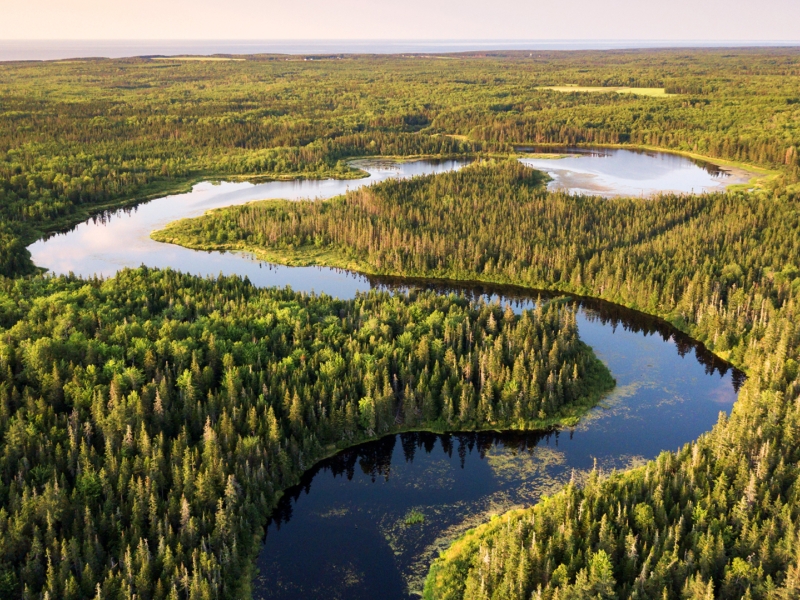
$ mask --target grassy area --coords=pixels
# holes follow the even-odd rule
[[[168,224],[164,229],[152,232],[150,236],[155,241],[174,244],[200,251],[246,252],[263,261],[297,267],[310,266],[321,266],[353,270],[370,275],[387,274],[379,272],[369,263],[348,257],[334,248],[319,248],[312,245],[275,249],[249,245],[242,241],[219,243],[214,243],[201,240],[190,233],[195,224],[195,219],[183,219]],[[260,206],[278,205],[287,201],[279,200],[267,200],[249,204],[256,204]],[[209,211],[203,216],[212,216],[219,211],[227,210],[222,208]],[[391,273],[391,275],[409,275],[401,273]]]
[[[668,94],[664,88],[634,87],[610,87],[590,86],[568,85],[560,86],[543,86],[538,89],[544,89],[568,93],[574,92],[597,93],[607,93],[614,92],[622,94],[630,94],[642,96],[659,97],[673,96],[675,94]]]

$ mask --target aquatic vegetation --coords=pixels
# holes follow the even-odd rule
[[[721,589],[725,598],[748,591],[754,597],[769,597],[771,581],[793,594],[795,553],[778,549],[793,546],[797,514],[781,507],[792,504],[798,461],[795,444],[798,337],[793,324],[800,279],[794,263],[800,254],[795,192],[706,194],[699,196],[663,195],[653,200],[576,197],[543,191],[535,174],[512,162],[476,165],[454,173],[384,183],[329,202],[260,203],[216,211],[198,219],[175,224],[171,230],[196,244],[218,229],[252,249],[266,248],[279,258],[284,252],[299,261],[306,253],[367,271],[547,286],[603,297],[667,318],[737,364],[748,366],[751,377],[729,420],[723,417],[714,432],[676,454],[663,454],[657,462],[582,489],[574,487],[509,522],[507,531],[489,525],[447,551],[431,572],[427,590],[430,597],[481,598],[485,594],[526,598],[540,588],[544,599],[592,588],[596,560],[602,562],[604,582],[626,597],[681,594],[686,586]],[[776,549],[762,545],[758,566],[743,574],[741,561],[773,535],[761,517],[732,503],[745,496],[778,526]],[[659,494],[668,484],[675,488],[649,528],[642,528],[627,516]],[[687,506],[708,506],[706,499],[716,488],[735,495],[713,504],[717,520],[693,524]],[[715,569],[696,563],[690,556],[704,556],[712,538],[717,549]],[[594,532],[603,517],[616,544],[605,543]],[[775,418],[783,424],[780,428],[750,427],[747,420]],[[767,447],[773,449],[773,459],[760,459],[760,476],[748,464]],[[626,558],[626,536],[643,541],[634,559]],[[547,521],[574,523],[569,531],[558,537]],[[662,576],[677,552],[680,576]],[[552,548],[533,544],[532,539],[559,540]],[[483,560],[489,546],[497,549],[496,562]],[[569,510],[588,501],[598,512]],[[725,540],[718,537],[717,528],[725,526],[733,533]],[[777,480],[766,475],[772,468],[781,473]],[[699,484],[700,471],[714,473]],[[639,575],[645,565],[650,574],[645,581]],[[737,452],[720,451],[722,441]],[[511,548],[531,548],[529,556]]]
[[[405,516],[404,521],[405,526],[411,526],[424,523],[425,521],[425,515],[417,510],[412,510]]]

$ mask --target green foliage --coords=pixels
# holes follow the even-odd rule
[[[578,591],[591,577],[597,554],[605,553],[611,562],[605,579],[615,582],[613,598],[743,598],[794,598],[799,590],[796,483],[799,457],[795,440],[800,427],[800,410],[796,402],[785,403],[774,393],[759,393],[748,383],[730,420],[722,419],[712,432],[676,453],[665,453],[644,468],[602,479],[596,473],[582,490],[572,485],[554,497],[530,509],[523,510],[480,528],[447,552],[432,569],[427,585],[429,598],[596,598],[596,592],[581,596]],[[768,420],[775,424],[771,434],[752,430],[754,421],[764,428]],[[482,581],[484,590],[480,594],[474,589]]]
[[[44,232],[54,231],[102,209],[180,187],[202,176],[353,177],[345,160],[353,156],[443,154],[510,151],[512,144],[561,143],[626,143],[649,144],[783,169],[785,181],[796,181],[800,164],[796,78],[800,72],[800,57],[795,49],[637,52],[501,53],[488,56],[460,55],[445,61],[434,57],[356,57],[318,61],[287,60],[283,57],[251,57],[243,61],[200,62],[134,59],[41,63],[5,63],[0,66],[0,263],[0,273],[9,275],[33,269],[23,247]],[[540,87],[569,83],[586,86],[665,87],[676,96],[661,97],[553,91]]]
[[[425,518],[424,514],[418,511],[412,510],[405,516],[404,523],[406,526],[410,526],[425,523]]]
[[[216,210],[201,217],[177,222],[155,236],[193,247],[242,249],[268,252],[277,259],[284,255],[315,263],[315,252],[323,251],[322,264],[349,265],[370,273],[479,280],[569,291],[601,297],[667,318],[736,363],[743,364],[749,334],[765,335],[772,311],[783,305],[791,312],[800,287],[800,274],[795,263],[800,255],[800,225],[796,195],[735,193],[692,196],[668,194],[655,199],[582,197],[548,192],[540,185],[541,175],[515,161],[479,164],[455,172],[400,181],[388,181],[329,201],[299,202],[270,201]],[[212,242],[221,231],[233,242],[221,245]]]
[[[800,473],[800,380],[798,376],[800,281],[796,265],[800,230],[796,196],[787,191],[607,200],[551,194],[535,187],[533,177],[512,163],[377,187],[330,204],[328,211],[338,211],[341,229],[361,218],[360,227],[390,227],[383,215],[391,215],[399,234],[380,232],[369,253],[356,236],[338,238],[360,251],[359,259],[369,266],[373,256],[390,257],[393,239],[421,250],[407,259],[438,275],[464,276],[469,249],[479,248],[478,256],[488,258],[473,265],[474,277],[530,285],[547,285],[606,298],[668,318],[747,370],[749,377],[729,418],[723,415],[713,431],[675,453],[665,453],[645,467],[606,478],[595,473],[583,489],[572,485],[552,498],[481,527],[453,545],[431,569],[426,588],[426,598],[502,599],[633,598],[795,598],[800,592],[800,501],[797,484]],[[322,205],[297,207],[315,218]],[[448,198],[446,211],[432,203],[432,197]],[[297,228],[320,222],[305,216]],[[497,198],[490,215],[490,198]]]
[[[288,241],[301,252],[311,238],[373,271],[455,278],[470,277],[535,286],[549,285],[601,296],[670,317],[720,352],[749,367],[752,378],[727,427],[724,419],[714,432],[727,442],[703,440],[675,455],[662,455],[652,476],[635,472],[580,491],[573,488],[530,513],[530,528],[488,529],[466,559],[462,548],[431,573],[432,597],[526,598],[540,588],[544,598],[679,596],[691,577],[695,586],[710,585],[726,598],[737,598],[748,590],[753,597],[771,597],[762,582],[767,575],[780,584],[795,558],[794,546],[798,520],[794,488],[797,474],[796,425],[800,420],[796,401],[798,332],[793,324],[800,286],[794,261],[799,254],[800,224],[792,195],[718,194],[693,197],[665,195],[652,200],[575,197],[543,191],[536,174],[515,162],[474,166],[455,173],[384,183],[330,202],[256,204],[226,209],[175,226],[198,239],[204,232],[222,228],[249,248],[262,239],[279,249]],[[770,417],[792,431],[770,430],[761,420],[759,402],[777,413]],[[776,454],[755,471],[754,456],[769,449]],[[747,510],[727,495],[734,489],[747,499]],[[740,419],[755,421],[758,441],[751,439],[753,423],[742,425]]]
[[[432,569],[425,596],[449,598],[796,598],[800,592],[798,305],[800,278],[797,199],[800,54],[795,49],[727,50],[509,54],[451,57],[362,57],[306,62],[271,56],[215,63],[138,60],[0,64],[0,275],[32,272],[25,244],[94,213],[210,176],[353,177],[345,159],[354,156],[507,153],[515,143],[629,143],[653,145],[779,169],[765,193],[604,200],[547,194],[535,173],[511,163],[478,166],[457,174],[388,183],[328,203],[258,205],[226,211],[180,226],[183,235],[205,245],[249,246],[301,258],[313,252],[372,271],[479,279],[593,294],[668,318],[751,375],[732,414],[694,444],[629,473],[595,477],[530,509],[507,515],[465,536]],[[256,289],[236,279],[205,280],[140,269],[105,282],[67,278],[0,281],[0,596],[31,598],[235,598],[246,584],[259,530],[280,491],[330,449],[403,427],[524,427],[551,421],[608,387],[610,376],[577,338],[572,312],[554,307],[514,318],[496,306],[474,306],[457,297],[367,295],[350,302]],[[542,90],[561,85],[664,88],[673,96],[655,97]]]
[[[281,490],[296,482],[302,471],[335,448],[408,427],[455,429],[526,427],[550,421],[608,387],[608,372],[578,338],[574,311],[554,303],[519,315],[499,306],[425,292],[403,297],[374,292],[349,301],[296,294],[288,290],[260,290],[237,278],[206,279],[143,269],[123,272],[108,281],[67,278],[0,279],[0,304],[5,307],[0,332],[0,589],[5,597],[93,598],[99,592],[102,598],[239,598],[247,585],[261,530]]]
[[[210,232],[221,230],[246,248],[292,249],[300,256],[315,246],[371,272],[477,279],[567,290],[601,297],[665,317],[746,369],[751,376],[729,422],[724,417],[712,433],[677,454],[666,454],[648,468],[579,489],[573,488],[520,516],[505,530],[490,525],[469,544],[456,545],[430,572],[430,598],[589,598],[716,597],[789,598],[798,592],[800,504],[797,497],[800,427],[797,309],[800,304],[799,250],[800,232],[796,195],[788,191],[687,196],[665,195],[652,199],[608,199],[545,192],[536,174],[514,161],[469,167],[458,172],[381,184],[328,202],[262,203],[225,209],[172,226],[171,233],[189,244],[202,244]],[[599,553],[611,562],[611,577],[595,575],[610,584],[593,584],[593,573],[609,573]]]

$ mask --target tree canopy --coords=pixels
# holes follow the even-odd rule
[[[358,177],[348,158],[375,155],[457,155],[494,159],[456,173],[383,184],[325,203],[264,203],[219,211],[161,232],[163,238],[210,248],[247,247],[281,260],[345,264],[373,273],[444,277],[552,288],[608,299],[665,318],[747,372],[749,377],[730,416],[694,443],[629,472],[594,476],[585,487],[572,486],[533,507],[498,518],[457,542],[432,568],[425,594],[431,598],[796,598],[800,592],[798,302],[800,53],[792,48],[589,52],[484,53],[447,56],[320,56],[313,62],[273,55],[218,62],[136,59],[0,64],[0,596],[27,598],[238,598],[246,594],[258,534],[278,495],[316,460],[347,444],[396,430],[537,427],[573,419],[614,382],[577,336],[573,311],[555,303],[523,315],[456,296],[367,294],[349,302],[256,288],[238,278],[200,279],[168,271],[132,270],[106,281],[35,276],[25,245],[100,212],[180,189],[201,178]],[[539,174],[503,158],[521,144],[645,144],[769,168],[771,178],[756,191],[608,200],[546,192]],[[658,96],[546,89],[564,85],[664,88]]]
[[[426,292],[406,296],[375,292],[347,301],[296,294],[288,290],[259,290],[238,278],[202,279],[172,272],[142,270],[124,271],[108,281],[58,278],[4,281],[0,295],[0,593],[4,597],[95,598],[239,598],[248,585],[262,527],[281,492],[317,460],[339,447],[395,431],[418,427],[446,430],[543,427],[586,410],[613,384],[609,372],[578,338],[574,310],[556,302],[516,316],[509,308]]]
[[[668,319],[744,369],[749,376],[730,419],[723,415],[713,431],[677,453],[665,453],[643,468],[605,478],[597,475],[583,488],[573,486],[531,509],[508,515],[465,536],[433,566],[426,590],[427,598],[507,599],[626,598],[791,598],[800,591],[800,556],[798,487],[800,423],[797,310],[800,292],[798,195],[790,191],[718,193],[695,196],[666,194],[649,199],[583,197],[549,192],[541,185],[541,176],[515,161],[472,165],[457,172],[386,182],[329,201],[257,203],[213,211],[202,217],[180,222],[156,235],[205,248],[234,247],[268,252],[269,256],[349,265],[369,272],[512,283],[530,287],[549,287],[609,299]]]

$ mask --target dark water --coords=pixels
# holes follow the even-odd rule
[[[700,346],[658,320],[602,302],[577,299],[580,335],[608,366],[618,382],[615,390],[573,430],[544,433],[475,433],[444,435],[417,433],[394,435],[347,450],[308,471],[300,485],[288,491],[267,529],[265,543],[257,564],[260,573],[254,582],[255,598],[410,598],[419,593],[431,560],[463,531],[513,507],[531,505],[544,494],[554,494],[571,476],[580,482],[595,465],[605,471],[630,467],[691,441],[712,427],[721,411],[729,411],[743,377]],[[518,309],[532,305],[522,295],[506,288],[480,288],[459,291],[510,302]],[[423,524],[405,525],[405,518],[413,510],[425,515]],[[441,292],[453,291],[450,286],[441,286]]]
[[[618,383],[614,391],[573,430],[543,434],[400,435],[354,448],[316,466],[297,488],[289,491],[268,528],[254,586],[255,598],[405,598],[418,593],[432,558],[462,531],[510,508],[535,502],[541,495],[555,493],[572,475],[580,481],[595,464],[605,470],[630,467],[697,438],[712,427],[720,411],[730,411],[743,376],[662,321],[608,303],[580,298],[571,300],[578,310],[579,335],[608,366]],[[148,233],[177,218],[200,214],[207,209],[263,198],[330,197],[351,188],[390,177],[404,177],[459,168],[463,162],[369,164],[369,180],[341,181],[198,184],[190,194],[170,196],[85,222],[68,232],[31,245],[34,262],[57,273],[110,276],[125,266],[171,267],[199,275],[238,274],[260,286],[289,285],[299,291],[315,291],[346,298],[375,287],[402,291],[410,286],[435,288],[442,293],[456,292],[512,305],[517,310],[532,307],[537,294],[517,288],[368,277],[340,270],[314,267],[296,268],[262,264],[245,255],[200,252],[152,241]],[[405,526],[405,518],[412,509],[424,515],[424,523]]]

